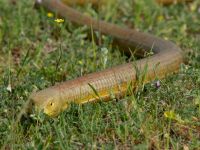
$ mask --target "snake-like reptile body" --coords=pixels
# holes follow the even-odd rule
[[[29,99],[38,107],[44,110],[44,114],[45,113],[50,116],[57,116],[61,111],[65,110],[70,102],[74,102],[80,104],[92,101],[95,101],[99,99],[106,100],[110,99],[111,95],[115,95],[115,97],[126,95],[127,89],[130,84],[135,87],[137,86],[137,80],[138,70],[140,72],[146,68],[147,70],[144,81],[142,82],[146,83],[153,80],[157,77],[160,79],[166,76],[167,74],[177,72],[181,63],[183,63],[183,57],[180,48],[173,43],[154,36],[150,34],[140,32],[130,29],[120,27],[114,24],[108,23],[103,21],[99,21],[90,17],[86,16],[81,13],[57,0],[40,0],[39,5],[43,6],[53,12],[57,13],[68,20],[80,25],[84,25],[91,26],[95,30],[100,30],[103,34],[112,36],[116,41],[117,39],[119,45],[124,45],[124,51],[129,52],[130,49],[134,51],[136,47],[140,47],[139,54],[141,54],[141,51],[148,51],[152,49],[154,55],[134,62],[124,64],[98,72],[93,73],[71,80],[67,81],[32,94]],[[95,91],[97,92],[95,95]]]

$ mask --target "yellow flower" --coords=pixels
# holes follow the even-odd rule
[[[54,21],[58,23],[63,23],[64,21],[64,19],[55,19]]]
[[[164,20],[164,16],[163,15],[159,15],[157,18],[158,21],[160,22]]]
[[[53,13],[49,12],[48,14],[47,12],[47,16],[50,18],[52,18],[54,16]]]
[[[81,66],[83,63],[80,59],[78,62]]]
[[[168,111],[165,111],[164,114],[165,117],[170,119],[174,119],[175,121],[176,117],[176,113],[175,115],[174,111],[170,111],[172,110]]]
[[[197,5],[193,4],[194,5],[190,5],[190,10],[193,12],[197,9]]]
[[[165,118],[168,118],[169,119],[178,121],[180,123],[184,123],[184,119],[183,121],[180,116],[173,111],[171,110],[169,111],[165,111],[164,114]]]

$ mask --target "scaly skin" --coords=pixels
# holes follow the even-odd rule
[[[159,79],[163,78],[168,74],[172,73],[177,72],[181,63],[183,63],[183,59],[181,49],[171,42],[162,39],[154,36],[150,34],[142,33],[135,31],[131,29],[123,28],[113,24],[102,21],[98,21],[90,17],[82,15],[83,14],[71,8],[56,0],[42,0],[42,2],[38,4],[48,9],[77,24],[82,25],[92,26],[94,30],[100,30],[103,34],[112,36],[116,40],[119,45],[124,47],[124,51],[128,54],[130,49],[135,50],[135,47],[141,47],[137,54],[139,55],[144,54],[145,51],[152,49],[154,55],[134,62],[128,63],[111,68],[98,72],[93,73],[80,77],[76,79],[67,81],[32,94],[30,97],[30,101],[34,103],[38,108],[43,109],[46,114],[53,117],[57,116],[61,111],[65,110],[70,102],[73,102],[79,104],[85,103],[93,101],[97,101],[100,99],[105,100],[109,100],[113,94],[116,97],[120,97],[125,95],[127,91],[127,88],[130,84],[133,88],[138,86],[138,78],[137,80],[138,73],[145,69],[147,65],[147,71],[144,78],[143,82],[146,83],[151,81],[158,77]],[[95,89],[98,94],[97,96],[91,86]],[[136,67],[138,71],[136,71]]]

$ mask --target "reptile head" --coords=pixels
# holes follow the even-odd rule
[[[64,102],[60,99],[62,98],[58,99],[59,96],[55,95],[58,93],[53,90],[50,93],[49,89],[47,93],[47,90],[43,90],[35,93],[33,93],[31,94],[30,98],[33,103],[39,111],[43,110],[44,113],[51,117],[55,117],[59,115],[59,113],[65,109],[66,107],[67,109],[68,104],[66,103],[62,103]]]

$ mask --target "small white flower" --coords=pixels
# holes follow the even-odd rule
[[[104,47],[105,48],[101,48],[102,53],[103,57],[103,63],[104,69],[106,67],[108,56],[107,58],[108,50],[108,49]]]
[[[9,83],[7,87],[7,89],[10,93],[12,91],[11,84]]]
[[[37,0],[38,3],[42,3],[42,0]]]

